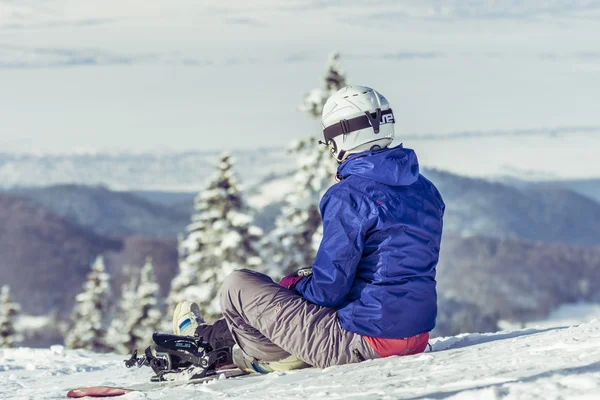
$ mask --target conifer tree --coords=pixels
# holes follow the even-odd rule
[[[241,268],[258,269],[262,263],[259,253],[259,241],[262,231],[253,225],[253,221],[234,177],[232,160],[228,154],[224,154],[219,161],[216,174],[204,190],[196,197],[195,204],[196,211],[188,228],[188,236],[180,242],[180,252],[179,273],[173,280],[169,302],[171,310],[177,302],[185,300],[196,301],[199,305],[204,318],[209,320],[220,316],[219,291],[224,280],[233,270]]]
[[[334,178],[337,170],[337,164],[325,146],[318,146],[318,141],[314,136],[292,146],[291,152],[298,159],[298,168],[294,178],[296,184],[294,192],[287,196],[286,204],[276,222],[276,227],[269,235],[264,244],[266,257],[269,261],[269,273],[276,278],[294,271],[311,265],[316,254],[316,249],[322,238],[321,219],[319,211],[319,202],[325,191],[335,182]],[[346,85],[346,77],[341,68],[339,53],[335,52],[330,55],[327,65],[322,87],[311,90],[306,96],[299,109],[306,112],[311,118],[320,119],[324,104],[331,95]]]
[[[8,285],[3,285],[0,291],[0,348],[8,348],[12,347],[21,339],[16,330],[14,324],[14,322],[19,313],[20,307],[15,303],[13,301],[10,294],[10,289]]]
[[[135,273],[131,273],[128,281],[121,286],[121,296],[118,303],[117,308],[106,335],[106,343],[115,351],[121,353],[127,353],[134,348],[129,346],[131,346],[131,326],[127,325],[130,320],[129,316],[138,310],[137,299],[137,289],[139,285],[139,275]],[[129,265],[123,268],[125,270],[129,269]]]
[[[86,349],[96,351],[106,351],[110,350],[105,341],[104,318],[108,309],[108,300],[110,292],[109,276],[106,272],[102,256],[98,256],[92,265],[91,272],[88,274],[87,279],[83,286],[83,291],[77,295],[75,299],[76,303],[73,310],[71,318],[71,326],[66,334],[65,341],[66,346],[73,349]]]
[[[131,279],[123,288],[117,316],[113,321],[107,333],[108,340],[112,348],[121,353],[129,353],[135,349],[143,349],[151,344],[152,335],[157,329],[161,321],[162,314],[159,308],[158,299],[159,287],[155,275],[152,260],[148,257],[138,276],[134,274]]]
[[[327,189],[333,183],[336,169],[329,153],[315,148],[317,144],[315,138],[296,143],[291,152],[297,156],[298,166],[297,172],[294,176],[295,190],[286,197],[286,203],[276,221],[276,227],[265,240],[264,247],[265,257],[269,262],[268,274],[277,279],[300,268],[311,266],[316,253],[312,242],[321,238],[314,238],[316,233],[320,232],[321,220],[319,209],[320,198]]]
[[[307,94],[306,94],[303,102],[298,108],[302,111],[306,112],[311,118],[320,119],[324,104],[331,95],[347,85],[346,80],[346,76],[341,68],[340,55],[338,52],[333,52],[329,57],[326,67],[326,72],[323,78],[323,83],[322,87],[313,89]]]
[[[328,98],[333,94],[342,88],[348,85],[347,81],[347,77],[341,66],[341,55],[337,52],[331,53],[327,63],[326,70],[323,80],[324,84],[321,89],[315,89],[311,92],[314,96],[310,96],[305,100],[305,104],[313,104],[307,109],[305,109],[311,118],[320,119],[323,108]],[[317,153],[312,158],[316,161],[310,167],[315,169],[314,175],[317,177],[317,182],[322,186],[318,189],[315,189],[318,198],[317,203],[328,188],[335,183],[335,177],[338,166],[331,154],[326,146],[317,146],[313,144],[318,140],[312,137],[308,146],[304,144],[305,152],[312,152]],[[323,236],[321,220],[314,231],[310,242],[313,253],[313,260]],[[301,158],[311,158],[300,151],[297,155]],[[316,186],[315,182],[312,186]]]

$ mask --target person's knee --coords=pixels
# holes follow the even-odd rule
[[[241,269],[231,272],[225,279],[221,288],[221,307],[223,311],[240,306],[240,302],[244,299],[250,299],[258,295],[264,295],[265,287],[269,285],[275,285],[271,278],[259,272],[246,269]]]
[[[229,274],[225,279],[222,286],[222,293],[224,294],[231,291],[231,290],[235,290],[239,289],[252,273],[252,271],[245,269],[239,269],[241,270],[236,270]]]
[[[244,284],[244,282],[248,280],[249,275],[253,272],[246,269],[239,269],[241,270],[236,270],[229,274],[225,279],[221,288],[221,305],[222,311],[229,309],[233,298],[237,298],[236,293],[240,291]]]

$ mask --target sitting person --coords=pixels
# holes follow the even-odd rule
[[[212,324],[204,324],[196,304],[188,302],[178,304],[174,316],[174,334],[201,336],[214,348],[233,347],[233,361],[242,369],[259,372],[298,368],[308,365],[321,368],[395,355],[412,355],[426,350],[430,331],[434,328],[437,310],[436,282],[435,278],[441,243],[444,202],[434,185],[420,174],[416,153],[400,145],[390,149],[394,136],[395,117],[388,102],[380,93],[367,87],[349,86],[332,95],[324,106],[322,119],[325,142],[340,165],[337,174],[338,181],[323,196],[320,206],[323,224],[323,238],[312,266],[312,274],[303,273],[285,277],[279,285],[265,275],[249,270],[234,271],[223,283],[221,295],[222,319]]]

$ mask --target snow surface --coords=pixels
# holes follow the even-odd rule
[[[499,178],[509,176],[533,180],[582,179],[600,177],[600,164],[597,160],[597,150],[600,146],[600,131],[579,128],[563,131],[554,129],[501,131],[481,131],[459,132],[449,135],[428,134],[424,135],[404,134],[400,129],[396,135],[395,145],[402,143],[407,147],[416,149],[422,168],[437,168],[462,175],[487,178]],[[196,191],[204,189],[207,179],[214,173],[214,162],[219,152],[153,153],[122,153],[118,155],[103,153],[92,155],[30,155],[2,154],[0,148],[0,187],[29,186],[41,186],[66,183],[75,183],[91,185],[102,184],[116,190],[135,190]],[[288,173],[297,169],[296,160],[282,148],[265,150],[260,149],[236,152],[235,172],[246,187],[254,189],[248,193],[248,203],[254,207],[261,208],[275,201],[282,201],[298,184]]]
[[[530,329],[489,334],[468,334],[432,340],[434,352],[408,357],[395,357],[365,362],[361,364],[331,367],[324,370],[312,369],[227,380],[217,380],[201,385],[190,385],[173,388],[160,388],[153,392],[127,394],[122,399],[215,399],[228,398],[281,399],[285,398],[424,399],[448,398],[457,400],[482,399],[595,399],[600,398],[600,321],[595,320],[578,326],[541,329]],[[60,346],[53,346],[50,350],[25,348],[0,350],[0,399],[62,399],[70,388],[88,385],[109,385],[124,386],[147,382],[151,374],[149,369],[125,369],[120,355],[65,350]]]

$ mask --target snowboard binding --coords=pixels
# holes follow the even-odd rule
[[[230,355],[230,348],[225,348],[213,350],[211,346],[201,338],[175,335],[162,333],[153,333],[153,339],[155,346],[148,347],[142,357],[137,357],[137,350],[135,350],[130,358],[124,361],[127,368],[150,366],[156,375],[150,381],[155,382],[168,381],[178,379],[192,379],[203,378],[215,374],[217,362],[227,360]]]

